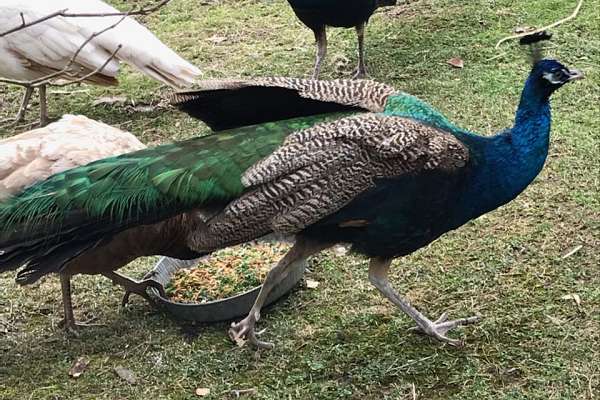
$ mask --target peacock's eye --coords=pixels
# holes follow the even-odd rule
[[[567,78],[567,75],[563,69],[561,69],[554,72],[555,78],[556,78],[561,81]]]
[[[569,75],[568,72],[561,68],[555,68],[553,69],[552,69],[548,72],[544,73],[543,76],[546,80],[553,84],[560,84],[564,83],[569,79]]]

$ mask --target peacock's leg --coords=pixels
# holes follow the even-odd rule
[[[77,323],[74,316],[72,303],[71,282],[70,283],[71,275],[61,273],[60,278],[63,302],[64,314],[64,318],[59,322],[59,326],[63,328],[67,333],[76,337],[79,337],[79,327],[99,326],[99,324],[92,324],[91,322],[81,323]]]
[[[354,76],[354,79],[363,79],[367,78],[367,72],[365,62],[364,38],[365,34],[365,23],[362,23],[358,25],[357,24],[356,28],[358,43],[358,62],[357,71]]]
[[[272,349],[274,344],[258,340],[258,335],[255,331],[255,324],[260,318],[260,312],[268,295],[275,285],[282,281],[288,275],[290,266],[295,262],[306,258],[330,246],[329,245],[310,243],[302,238],[298,238],[292,248],[269,272],[262,286],[259,294],[247,317],[238,323],[232,323],[228,333],[231,339],[235,341],[245,339],[258,348]]]
[[[316,60],[313,74],[312,79],[318,79],[320,72],[323,60],[325,59],[327,52],[327,42],[326,29],[324,25],[317,30],[314,31],[314,33],[317,45]]]
[[[27,108],[28,105],[30,101],[34,88],[30,86],[27,86],[19,110],[14,120],[14,123],[17,124],[21,122],[24,118]]]
[[[124,306],[128,303],[130,294],[136,294],[147,300],[153,307],[155,304],[152,298],[148,294],[146,290],[150,287],[157,289],[162,297],[166,297],[166,294],[163,285],[152,279],[145,279],[138,281],[132,279],[124,276],[113,271],[101,273],[105,276],[112,280],[116,284],[123,286],[126,291],[122,301],[122,306]]]
[[[60,278],[62,294],[64,313],[64,318],[60,324],[67,332],[75,336],[79,335],[77,331],[78,326],[75,321],[73,309],[72,304],[72,298],[70,280],[70,276],[65,274],[60,274]]]
[[[157,263],[154,268],[143,276],[142,282],[147,282],[147,286],[157,288],[161,296],[165,297],[164,288],[161,284],[151,279],[156,272],[156,269],[163,265],[171,270],[177,270],[190,267],[198,263],[199,258],[188,260],[184,260],[163,256]],[[129,302],[129,298],[134,292],[126,288],[126,291],[123,297],[122,301],[123,307]],[[120,276],[120,278],[127,280],[131,279]],[[147,293],[145,289],[143,293]]]
[[[47,91],[46,93],[47,86],[45,85],[41,85],[38,90],[39,90],[40,112],[40,127],[43,127],[47,125],[49,121],[47,109]]]
[[[475,323],[479,321],[480,317],[478,316],[449,321],[447,321],[447,315],[445,312],[437,321],[431,321],[410,304],[408,300],[398,294],[390,284],[388,278],[388,274],[392,259],[373,258],[370,263],[369,270],[369,281],[387,298],[415,321],[418,327],[416,330],[420,331],[440,341],[456,346],[463,345],[462,341],[455,339],[451,339],[446,336],[447,332],[459,326],[467,325]]]

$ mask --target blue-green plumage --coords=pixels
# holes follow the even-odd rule
[[[547,157],[551,122],[549,96],[559,86],[548,84],[543,77],[544,73],[553,70],[562,70],[560,64],[552,61],[544,61],[535,68],[525,85],[516,114],[514,126],[494,136],[481,136],[461,129],[451,123],[437,111],[427,107],[418,99],[408,102],[405,97],[390,96],[385,111],[385,115],[410,116],[450,132],[468,147],[470,156],[468,166],[451,174],[437,172],[403,176],[378,182],[377,187],[361,195],[337,213],[308,228],[308,234],[321,239],[336,237],[353,244],[355,250],[372,257],[395,257],[408,254],[426,245],[444,233],[454,229],[512,200],[528,186],[541,170]],[[348,220],[369,221],[364,227],[340,228],[340,224]]]
[[[355,81],[318,82],[277,78],[260,82],[252,93],[262,97],[260,104],[247,97],[240,98],[246,107],[262,107],[254,118],[258,125],[239,127],[213,135],[99,161],[57,175],[0,204],[0,271],[29,264],[45,272],[59,271],[65,263],[104,240],[131,227],[152,223],[182,213],[210,206],[217,209],[216,216],[206,221],[206,230],[186,239],[185,245],[200,253],[233,242],[254,239],[277,229],[322,243],[348,242],[358,252],[377,259],[406,255],[465,223],[514,199],[539,173],[547,155],[550,126],[549,97],[553,91],[578,75],[555,61],[547,60],[536,63],[524,88],[513,128],[494,136],[481,136],[462,130],[421,100],[378,84]],[[279,93],[292,91],[301,95],[285,97],[300,105],[278,115],[286,120],[266,122],[268,105],[279,100]],[[251,179],[247,176],[265,156],[264,170]],[[339,108],[321,107],[318,102],[332,103],[339,94]],[[318,114],[325,109],[341,112],[346,113],[309,116],[311,110]],[[211,115],[210,104],[203,98],[204,115]],[[377,130],[386,124],[393,128],[389,133]],[[220,118],[227,117],[220,109],[216,121]],[[43,269],[46,260],[51,260],[51,266]],[[254,186],[243,186],[244,178],[249,182]],[[357,99],[346,99],[351,92]],[[228,96],[224,89],[218,96]],[[350,158],[340,157],[347,151]]]

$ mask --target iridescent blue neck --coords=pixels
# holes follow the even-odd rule
[[[516,114],[514,126],[494,136],[480,136],[464,130],[451,123],[440,113],[431,106],[415,97],[399,92],[388,99],[384,113],[386,115],[411,118],[419,120],[451,133],[470,148],[470,167],[463,185],[459,203],[454,209],[454,215],[449,222],[450,228],[457,227],[512,200],[527,187],[542,169],[548,152],[549,136],[551,119],[548,90],[531,75],[525,85]]]
[[[551,122],[549,95],[535,84],[531,77],[525,85],[516,114],[514,126],[492,137],[484,137],[467,134],[456,135],[470,147],[473,158],[472,171],[465,183],[461,206],[457,208],[453,224],[459,225],[511,201],[529,185],[542,169],[548,153],[549,137]]]

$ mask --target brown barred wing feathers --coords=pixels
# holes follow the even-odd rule
[[[363,192],[375,187],[378,179],[395,177],[405,174],[418,174],[428,170],[454,171],[465,166],[469,157],[467,148],[451,134],[410,119],[373,114],[364,114],[317,125],[290,135],[279,149],[246,171],[241,182],[251,190],[227,206],[224,212],[210,222],[200,241],[209,248],[213,239],[226,237],[232,243],[245,241],[274,231],[283,234],[295,234],[321,219],[338,211]]]
[[[393,87],[369,80],[339,80],[327,81],[278,77],[269,77],[250,80],[213,80],[201,82],[194,90],[176,93],[170,98],[171,103],[188,114],[205,122],[215,131],[300,117],[305,117],[342,112],[350,113],[371,112],[380,112],[384,109],[388,96],[396,92]]]

